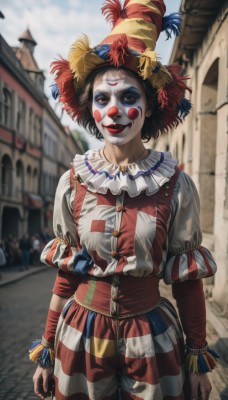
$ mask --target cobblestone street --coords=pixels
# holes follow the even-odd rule
[[[43,332],[47,309],[50,299],[52,286],[54,281],[55,271],[49,270],[39,274],[30,276],[25,279],[8,286],[0,288],[1,305],[0,306],[0,336],[0,363],[1,367],[0,400],[22,400],[27,399],[31,400],[36,398],[33,393],[32,378],[35,368],[28,358],[28,348],[31,342],[36,338],[40,338]]]
[[[0,388],[0,400],[34,400],[32,377],[36,367],[29,361],[27,349],[31,342],[35,339],[41,337],[43,332],[47,309],[51,294],[51,289],[54,281],[55,271],[47,270],[39,274],[30,276],[25,279],[10,285],[0,288],[1,305],[0,306],[0,324],[1,328],[0,333],[0,363],[1,367]],[[210,376],[213,388],[210,400],[228,399],[224,393],[228,380],[228,365],[221,361],[216,369]],[[219,338],[213,326],[208,321],[207,330],[207,338],[209,343],[214,349],[218,349]],[[170,298],[170,287],[162,286],[162,294]]]

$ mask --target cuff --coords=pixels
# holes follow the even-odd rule
[[[211,372],[215,367],[218,359],[220,358],[207,344],[204,348],[198,349],[194,349],[187,346],[186,345],[185,360],[185,367],[187,371],[194,374]]]
[[[217,267],[214,259],[210,252],[204,247],[200,246],[198,248],[188,251],[170,256],[166,264],[164,272],[164,283],[169,284],[176,282],[183,282],[187,280],[194,280],[209,277],[214,275],[217,269]]]

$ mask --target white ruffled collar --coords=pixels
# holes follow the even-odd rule
[[[126,172],[122,172],[120,166],[112,164],[102,156],[100,149],[86,151],[85,155],[76,155],[73,161],[73,163],[76,175],[80,177],[81,184],[85,185],[91,192],[105,194],[109,191],[114,195],[119,195],[122,191],[126,191],[130,197],[137,197],[141,192],[145,191],[147,195],[151,195],[158,191],[161,186],[168,181],[174,175],[176,166],[178,162],[172,158],[171,153],[167,152],[162,153],[154,150],[149,150],[149,155],[143,160],[128,164]]]

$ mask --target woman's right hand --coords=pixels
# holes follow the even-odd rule
[[[34,388],[34,392],[37,397],[42,400],[45,400],[49,395],[50,397],[50,384],[52,379],[53,371],[53,367],[41,367],[39,364],[38,366],[33,377]]]

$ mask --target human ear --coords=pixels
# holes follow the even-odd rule
[[[150,108],[148,106],[145,112],[145,117],[150,117],[152,114],[153,110]]]

